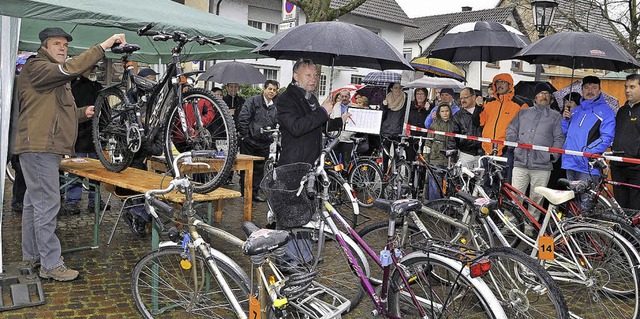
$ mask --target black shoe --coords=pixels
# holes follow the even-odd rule
[[[66,204],[62,204],[62,209],[66,214],[71,215],[76,215],[80,214],[80,209],[76,203],[64,203]]]
[[[147,221],[145,220],[141,217],[137,215],[136,214],[133,218],[133,227],[134,233],[140,237],[145,237],[147,233],[146,231],[147,225]]]
[[[12,211],[16,213],[22,213],[23,209],[23,204],[21,203],[14,203],[16,204],[12,204],[11,207]]]
[[[106,209],[107,211],[111,209],[111,208],[110,204],[106,204],[101,200],[100,207],[100,211],[104,210],[106,205]],[[95,203],[89,203],[87,209],[89,212],[93,212],[95,209]]]
[[[138,232],[135,226],[134,225],[134,217],[132,213],[128,211],[126,211],[125,213],[124,211],[123,218],[125,222],[126,222],[129,227],[131,231],[134,235],[138,235]]]

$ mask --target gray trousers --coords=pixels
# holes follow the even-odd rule
[[[51,270],[63,264],[61,257],[61,244],[55,233],[58,212],[60,208],[60,199],[59,164],[63,155],[48,153],[21,153],[20,159],[27,189],[25,194],[22,218],[22,244],[23,260],[36,260],[40,259],[41,265],[45,270]]]
[[[542,204],[543,196],[535,192],[535,188],[539,186],[546,187],[550,177],[551,172],[547,170],[535,170],[518,167],[514,167],[512,175],[512,185],[521,192],[525,193],[528,187],[530,187],[530,193],[529,197],[538,204]],[[536,209],[531,205],[528,210],[538,220],[541,212]]]

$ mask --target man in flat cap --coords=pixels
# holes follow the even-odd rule
[[[563,148],[567,150],[571,150],[599,154],[603,153],[613,142],[616,127],[615,114],[606,102],[600,88],[600,78],[593,76],[586,76],[582,82],[582,97],[579,105],[570,110],[566,107],[563,113],[562,128],[566,138]],[[592,179],[596,183],[600,174],[598,169],[590,169],[587,157],[563,154],[562,159],[562,168],[566,170],[567,178],[571,181]],[[584,209],[587,202],[587,195],[582,195],[582,205]]]
[[[68,281],[76,278],[79,272],[66,267],[61,257],[61,248],[59,239],[55,234],[57,214],[60,208],[59,182],[58,173],[60,161],[64,155],[73,155],[79,121],[85,121],[94,115],[94,105],[76,109],[70,85],[70,81],[89,69],[104,57],[105,50],[118,43],[126,43],[124,34],[115,34],[103,42],[89,49],[72,59],[67,60],[68,44],[74,38],[60,28],[46,28],[39,33],[41,45],[36,56],[29,59],[24,66],[17,82],[20,107],[15,153],[19,154],[27,187],[22,217],[22,244],[23,260],[28,261],[33,267],[40,265],[39,275],[43,278],[51,278],[58,281]]]
[[[602,153],[612,144],[616,125],[614,112],[607,104],[601,92],[600,79],[595,76],[586,76],[582,82],[582,98],[579,105],[570,110],[566,107],[563,113],[562,128],[566,138],[563,148],[567,150],[572,150],[598,154]],[[562,168],[567,170],[567,179],[572,180],[583,180],[599,176],[597,168],[590,170],[587,157],[563,154],[562,159]]]

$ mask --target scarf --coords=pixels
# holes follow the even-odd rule
[[[398,111],[405,105],[406,97],[404,93],[399,97],[395,97],[392,93],[388,93],[386,97],[387,104],[388,108],[392,111]]]

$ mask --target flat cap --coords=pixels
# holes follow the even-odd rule
[[[63,37],[67,39],[67,41],[71,42],[73,40],[72,36],[59,27],[49,27],[51,28],[46,28],[42,30],[39,34],[39,38],[41,42],[43,42],[47,39],[51,37]]]

